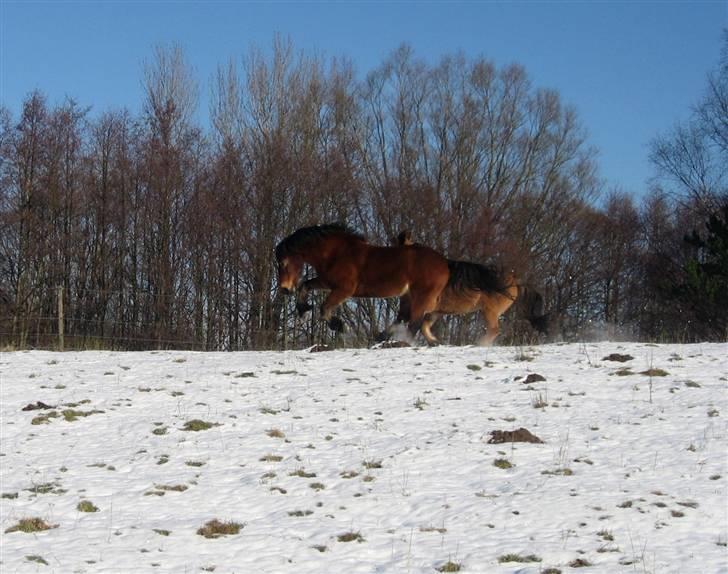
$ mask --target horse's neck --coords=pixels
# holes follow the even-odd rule
[[[303,257],[304,262],[317,269],[331,262],[337,253],[341,251],[340,247],[345,247],[353,252],[355,246],[359,241],[353,242],[346,238],[338,238],[336,242],[332,241],[324,242],[309,249],[307,251]]]
[[[323,264],[323,262],[327,259],[322,252],[316,249],[311,249],[303,255],[301,257],[304,262],[305,263],[315,268],[315,269],[319,269]]]

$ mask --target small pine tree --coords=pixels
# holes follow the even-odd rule
[[[710,216],[706,224],[706,234],[705,238],[695,231],[685,237],[685,242],[697,250],[697,256],[686,263],[684,267],[685,276],[682,282],[673,286],[673,294],[684,306],[692,311],[696,324],[690,329],[695,335],[712,339],[725,340],[728,335],[728,199],[722,207]]]

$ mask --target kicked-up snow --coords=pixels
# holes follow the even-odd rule
[[[599,343],[526,347],[402,349],[224,353],[13,352],[0,354],[0,561],[1,572],[345,573],[550,573],[563,572],[728,573],[727,344],[671,345]],[[508,442],[489,444],[493,432],[526,429],[544,443]],[[214,519],[229,533],[200,530]]]

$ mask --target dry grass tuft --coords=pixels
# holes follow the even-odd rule
[[[87,500],[83,500],[78,503],[77,507],[77,511],[90,513],[99,511],[98,507],[95,506],[91,501]]]
[[[350,532],[344,533],[337,536],[337,540],[340,542],[352,542],[350,541],[364,542],[365,540],[358,531],[354,532]]]
[[[437,568],[437,572],[447,573],[458,572],[461,570],[462,564],[449,561]]]
[[[498,562],[500,563],[515,562],[522,563],[541,562],[541,558],[535,555],[524,556],[517,554],[505,554],[507,555],[502,555],[498,558]]]
[[[213,519],[208,522],[197,530],[197,534],[205,537],[206,538],[217,538],[228,535],[237,535],[244,526],[244,525],[234,522],[222,522],[217,519]]]
[[[656,368],[651,368],[639,373],[646,376],[655,377],[662,377],[670,375],[668,372],[662,369]]]
[[[182,430],[187,431],[192,431],[196,432],[198,431],[207,430],[213,427],[218,425],[197,419],[192,419],[194,420],[187,421],[182,428]]]
[[[58,525],[49,524],[41,518],[34,517],[32,518],[26,518],[22,519],[15,525],[5,530],[5,533],[19,532],[32,533],[53,529],[58,527]]]

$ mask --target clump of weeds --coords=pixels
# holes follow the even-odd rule
[[[87,500],[83,500],[78,503],[77,507],[77,511],[89,513],[98,512],[99,510],[91,501]]]
[[[61,413],[65,421],[70,422],[76,421],[78,418],[82,418],[87,417],[94,414],[100,414],[105,412],[101,410],[82,411],[73,409],[65,409]]]
[[[498,563],[506,563],[511,562],[524,563],[541,562],[541,558],[533,554],[525,556],[518,554],[512,554],[501,555],[498,559]]]
[[[212,423],[208,422],[198,419],[192,419],[194,420],[187,421],[182,428],[182,430],[187,431],[192,431],[196,432],[210,429],[214,426],[219,426],[219,423]]]
[[[197,534],[205,537],[213,539],[228,535],[237,535],[244,526],[244,525],[233,521],[223,522],[217,519],[214,519],[209,521],[197,530]]]
[[[662,377],[670,375],[668,372],[662,369],[658,368],[651,368],[644,371],[640,372],[640,374],[651,377]]]
[[[445,573],[460,572],[462,565],[460,563],[453,562],[449,560],[448,561],[436,569],[439,572]]]
[[[337,540],[340,542],[350,542],[355,541],[360,543],[365,541],[365,540],[359,531],[356,532],[350,531],[337,536]]]
[[[59,527],[57,525],[53,525],[38,517],[34,517],[30,518],[23,518],[15,525],[5,530],[6,533],[18,532],[31,533],[39,532]]]

